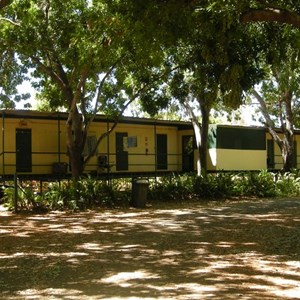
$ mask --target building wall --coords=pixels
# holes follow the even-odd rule
[[[66,155],[66,134],[61,120],[61,131],[59,135],[58,130],[58,121],[51,120],[31,119],[18,119],[6,118],[3,126],[4,130],[2,135],[0,144],[1,152],[0,162],[2,174],[14,174],[16,171],[16,129],[31,129],[31,139],[32,161],[32,173],[37,174],[48,174],[52,173],[52,164],[55,162],[68,162],[68,159]]]
[[[160,171],[181,171],[183,167],[183,137],[188,136],[193,136],[192,126],[189,130],[187,124],[182,127],[175,122],[158,122],[154,120],[125,118],[123,122],[118,124],[112,133],[104,138],[98,148],[96,155],[92,157],[85,169],[86,173],[96,172],[100,173],[115,172],[157,172],[156,159],[157,147],[156,134],[167,135],[167,168]],[[2,118],[3,131],[0,137],[0,173],[7,175],[15,174],[16,168],[16,129],[31,129],[32,149],[32,169],[30,174],[53,174],[53,163],[69,163],[66,145],[66,130],[65,119],[58,120],[45,114],[45,119],[41,113],[25,112],[19,112],[19,116]],[[267,168],[268,148],[268,140],[271,140],[271,136],[261,128],[240,127],[215,125],[210,130],[208,156],[208,170],[258,170]],[[121,171],[116,171],[116,133],[126,133],[127,137],[124,138],[124,149],[128,154],[128,169]],[[101,119],[91,124],[89,135],[90,142],[95,142],[99,136],[106,133],[113,124]],[[283,165],[279,147],[274,142],[274,169],[281,169]],[[297,167],[300,168],[300,133],[295,133],[295,139],[297,150]],[[106,156],[108,168],[99,167],[98,156]],[[197,170],[197,149],[193,150],[192,169]],[[89,151],[88,146],[85,151],[86,156]]]
[[[127,141],[131,138],[136,138],[137,143],[136,146],[131,147],[127,145],[125,139],[124,144],[125,149],[128,153],[128,170],[125,172],[152,172],[156,170],[156,134],[165,134],[167,137],[167,147],[168,155],[167,159],[168,165],[167,171],[178,171],[178,151],[177,128],[175,127],[146,125],[138,124],[118,124],[113,133],[107,138],[105,138],[98,148],[98,153],[101,155],[107,155],[109,164],[111,165],[111,172],[116,172],[116,142],[115,133],[127,133]]]
[[[274,142],[270,134],[268,133],[266,133],[266,137],[267,153],[268,160],[270,160],[268,168],[270,169],[274,169],[278,170],[282,169],[283,165],[283,162],[280,149],[278,145]],[[273,150],[271,150],[269,148],[270,143],[271,143]],[[269,150],[270,151],[272,152],[270,154]]]
[[[247,150],[225,149],[217,149],[217,170],[257,170],[266,169],[266,150]]]
[[[267,165],[266,142],[264,129],[260,128],[238,127],[231,126],[213,125],[210,129],[209,140],[208,163],[208,170],[256,170],[265,169]]]
[[[168,123],[164,125],[147,122],[147,124],[139,123],[135,120],[135,123],[129,122],[119,123],[111,134],[104,138],[101,142],[95,155],[91,158],[86,167],[85,173],[98,172],[107,173],[108,169],[103,167],[99,168],[98,161],[98,156],[106,156],[110,172],[123,172],[116,170],[116,133],[126,133],[128,137],[124,139],[124,151],[128,151],[128,170],[124,170],[124,172],[153,172],[157,170],[156,165],[156,153],[157,149],[156,140],[156,134],[166,135],[167,139],[167,168],[160,171],[181,171],[181,154],[182,150],[181,139],[182,132],[178,131],[178,127]],[[53,163],[69,163],[69,159],[67,155],[66,138],[66,129],[65,120],[57,120],[49,118],[42,119],[36,112],[33,118],[30,113],[24,112],[27,118],[19,117],[9,117],[3,118],[3,134],[0,138],[0,173],[6,175],[13,175],[16,171],[16,129],[31,129],[32,170],[24,173],[33,174],[52,174],[53,170]],[[95,143],[98,137],[106,132],[113,124],[104,121],[92,123],[88,134],[90,142]],[[85,156],[89,153],[88,145],[85,149]]]

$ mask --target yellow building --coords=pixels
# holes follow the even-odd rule
[[[124,175],[135,173],[139,174],[190,171],[194,170],[193,152],[186,153],[182,143],[192,139],[192,127],[190,123],[186,122],[124,117],[119,122],[113,132],[102,140],[95,154],[86,166],[84,172],[99,175],[110,173],[120,173]],[[2,134],[0,140],[0,173],[1,177],[10,176],[16,173],[20,176],[62,176],[70,173],[66,145],[66,127],[67,113],[53,113],[19,110],[2,110]],[[88,155],[95,144],[98,137],[108,131],[113,126],[113,121],[103,116],[98,115],[92,124],[89,131],[84,152],[84,156]]]
[[[209,166],[208,167],[209,170],[230,170],[235,171],[246,170],[261,170],[265,169],[274,170],[281,170],[283,167],[283,162],[280,150],[278,146],[274,141],[266,129],[262,127],[255,127],[223,125],[211,125],[210,127],[208,157]],[[297,154],[299,152],[298,145],[300,145],[300,131],[296,130],[294,137],[294,145],[295,149],[294,154],[294,160],[295,168],[299,168]],[[279,136],[282,138],[282,134],[278,131]]]
[[[263,127],[228,126],[222,125],[210,125],[209,144],[209,164],[208,168],[212,170],[230,170],[234,171],[249,170],[259,170],[267,168],[266,131]]]
[[[100,176],[109,174],[122,176],[143,175],[157,175],[169,172],[188,172],[196,170],[197,152],[195,148],[193,129],[191,122],[170,121],[142,118],[124,117],[119,122],[113,132],[104,138],[98,147],[96,152],[86,166],[84,173]],[[1,178],[11,177],[16,173],[20,176],[38,178],[50,178],[61,177],[70,175],[69,162],[66,146],[66,127],[67,113],[60,113],[40,112],[24,110],[2,110],[2,133],[0,137],[0,174]],[[218,171],[227,170],[231,171],[273,169],[281,169],[283,165],[279,149],[265,129],[261,127],[254,127],[211,125],[209,134],[208,171]],[[99,136],[104,134],[113,126],[114,122],[106,117],[99,115],[91,125],[88,135],[83,157],[89,155]],[[296,131],[295,138],[296,149],[295,160],[297,166],[297,157],[300,134]]]

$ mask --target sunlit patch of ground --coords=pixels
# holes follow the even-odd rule
[[[211,204],[188,203],[184,204],[156,204],[143,210],[131,209],[74,213],[55,212],[41,215],[15,215],[0,208],[0,299],[145,299],[223,299],[300,299],[300,199],[279,199],[271,200],[215,203]]]

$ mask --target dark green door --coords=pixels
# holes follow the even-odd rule
[[[116,133],[115,138],[116,136],[116,170],[119,171],[124,171],[128,170],[128,151],[125,151],[124,146],[124,138],[125,138],[129,135],[126,133]]]
[[[275,168],[275,164],[274,147],[274,141],[270,139],[268,140],[267,141],[267,168],[269,169],[273,169]]]
[[[194,139],[192,135],[187,135],[189,136],[183,136],[182,139],[182,171],[187,172],[193,171],[194,169]]]
[[[16,129],[16,172],[32,172],[32,152],[31,133],[31,129]]]
[[[167,170],[168,168],[168,162],[167,143],[167,135],[165,134],[157,134],[156,137],[156,149],[157,147],[156,156],[157,170]]]

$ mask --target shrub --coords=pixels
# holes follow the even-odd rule
[[[194,177],[193,188],[194,193],[198,198],[213,199],[219,199],[228,197],[232,196],[234,191],[233,186],[232,176],[230,173],[224,173],[213,174],[209,174],[205,176]]]
[[[89,177],[82,178],[77,182],[64,182],[59,185],[55,184],[49,186],[49,190],[45,196],[48,201],[51,208],[54,209],[61,209],[66,208],[74,210],[77,209],[84,209],[99,206],[103,206],[110,207],[121,201],[128,202],[130,198],[126,189],[126,185],[120,180],[107,182]]]
[[[277,195],[276,190],[276,188],[274,174],[266,171],[265,169],[258,174],[252,173],[250,173],[254,175],[250,176],[250,182],[252,185],[252,195],[260,197],[273,197]]]
[[[81,178],[78,182],[69,181],[53,182],[49,184],[46,191],[40,194],[34,191],[35,189],[26,183],[26,187],[18,187],[17,209],[43,211],[46,209],[55,210],[59,210],[68,209],[73,210],[91,208],[97,206],[101,206],[110,207],[119,204],[128,204],[129,202],[131,193],[125,180],[118,180],[106,182],[89,177]],[[3,203],[11,210],[15,208],[14,197],[15,191],[13,187],[4,189]]]
[[[190,174],[185,175],[181,175],[173,174],[173,175],[161,177],[153,181],[150,181],[149,191],[148,195],[149,199],[162,200],[184,200],[191,197],[192,194],[193,178]]]
[[[51,183],[48,188],[48,190],[45,194],[45,198],[50,209],[53,210],[61,210],[67,207],[68,199],[70,195],[69,196],[67,185],[66,186],[64,182],[60,183]]]
[[[280,174],[276,174],[265,171],[259,172],[228,173],[222,172],[215,174],[208,174],[204,176],[197,176],[194,174],[189,174],[181,175],[175,174],[150,180],[150,184],[148,194],[148,199],[168,201],[184,201],[190,199],[220,199],[243,196],[248,197],[300,196],[300,180],[299,173],[295,171],[288,173]],[[99,180],[89,177],[84,177],[75,183],[71,181],[65,181],[50,183],[46,192],[39,194],[35,186],[27,182],[23,187],[18,189],[18,198],[17,209],[31,209],[40,211],[45,209],[58,210],[69,209],[73,210],[90,208],[98,206],[110,207],[116,205],[129,205],[131,198],[131,181],[127,179],[110,180],[110,181]],[[10,209],[15,209],[14,196],[14,188],[5,188],[3,200],[5,205]]]
[[[4,189],[4,196],[3,198],[4,204],[7,208],[11,210],[15,209],[20,210],[29,210],[31,209],[37,211],[45,211],[46,207],[45,199],[44,199],[43,195],[41,195],[34,191],[33,187],[31,185],[27,185],[24,187],[18,186],[17,193],[17,203],[15,203],[15,188],[13,187],[8,187]]]
[[[264,170],[258,173],[256,172],[241,173],[235,176],[234,177],[234,194],[237,196],[244,196],[265,197],[273,197],[277,195],[275,180],[275,174],[271,173]]]
[[[277,194],[281,196],[299,196],[300,194],[300,178],[297,173],[297,172],[288,172],[286,173],[277,175],[276,186]]]

